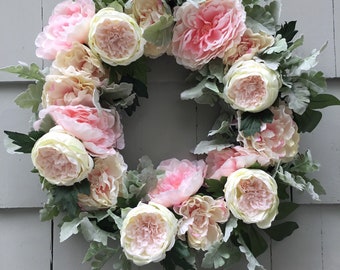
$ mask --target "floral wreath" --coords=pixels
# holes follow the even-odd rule
[[[91,243],[83,261],[91,262],[92,269],[99,269],[113,256],[115,269],[129,269],[133,264],[140,266],[159,261],[165,269],[196,269],[198,261],[203,268],[227,268],[244,256],[248,261],[248,269],[263,268],[256,258],[268,248],[263,233],[275,240],[281,240],[298,228],[298,224],[284,219],[298,206],[289,199],[292,188],[309,193],[316,201],[325,191],[316,179],[312,179],[307,175],[320,167],[313,161],[309,150],[304,153],[298,153],[300,133],[312,131],[318,124],[322,115],[319,109],[340,104],[336,97],[325,93],[326,82],[322,72],[314,71],[320,50],[313,51],[309,57],[301,58],[293,51],[303,44],[303,37],[296,38],[295,21],[279,25],[280,0],[190,0],[186,1],[144,0],[66,0],[55,7],[48,23],[36,39],[36,56],[51,61],[50,69],[40,70],[36,64],[13,66],[1,69],[35,81],[14,100],[22,108],[31,108],[34,117],[31,131],[27,135],[6,130],[9,152],[30,153],[35,173],[39,174],[43,190],[47,192],[48,198],[40,212],[42,221],[50,220],[60,215],[62,219],[60,235],[61,242],[80,232]],[[130,115],[137,111],[140,98],[147,97],[147,58],[155,59],[164,54],[172,55],[178,64],[192,71],[189,77],[192,87],[181,92],[181,99],[218,107],[220,112],[205,141],[200,142],[194,149],[195,160],[180,160],[173,158],[161,161],[155,168],[148,156],[142,157],[135,171],[129,169],[119,151],[124,148],[124,136],[120,116],[123,112]]]

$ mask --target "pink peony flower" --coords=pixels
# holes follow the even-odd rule
[[[288,162],[292,160],[298,152],[300,136],[298,132],[298,128],[292,117],[292,112],[288,107],[281,105],[278,107],[272,107],[271,110],[273,112],[274,116],[272,123],[263,123],[261,127],[261,131],[251,136],[245,137],[241,132],[238,137],[238,140],[243,143],[244,147],[248,149],[253,149],[267,156],[271,161],[272,164],[280,161],[284,162]]]
[[[120,242],[127,259],[131,260],[138,266],[146,265],[152,262],[158,262],[164,259],[167,251],[171,250],[174,245],[177,229],[177,220],[173,213],[167,208],[159,204],[150,202],[149,204],[140,203],[134,208],[129,211],[124,219],[120,233],[121,235]]]
[[[185,234],[187,234],[187,239],[189,246],[197,250],[207,250],[215,243],[221,240],[223,236],[221,229],[218,223],[223,223],[227,221],[229,217],[229,211],[223,198],[215,200],[209,196],[204,196],[196,195],[191,197],[180,205],[174,206],[174,210],[177,214],[182,216],[178,225],[179,226],[178,235],[180,239],[185,240]]]
[[[66,0],[66,1],[59,3],[54,9],[47,26],[44,27],[43,32],[39,33],[36,39],[35,43],[37,47],[36,52],[36,56],[47,60],[51,60],[55,59],[57,52],[71,47],[73,42],[77,41],[81,43],[87,43],[90,22],[95,13],[95,6],[93,0]]]
[[[176,10],[174,15],[176,22],[173,32],[172,47],[172,52],[176,59],[177,63],[182,65],[192,70],[197,70],[212,59],[218,57],[222,58],[225,51],[237,45],[240,41],[243,34],[246,29],[245,23],[246,13],[240,0],[212,0],[210,1],[205,1],[197,6],[190,1],[186,2]]]
[[[236,146],[232,148],[227,148],[220,151],[215,150],[208,153],[206,159],[207,167],[207,171],[206,178],[220,179],[222,177],[226,177],[235,171],[241,168],[245,168],[253,165],[257,162],[262,166],[266,166],[270,164],[270,159],[264,155],[261,154],[252,149],[244,148],[240,146]]]
[[[279,199],[277,193],[277,185],[275,180],[268,174],[262,170],[242,168],[234,172],[229,176],[224,188],[226,202],[229,209],[235,217],[242,220],[246,223],[256,223],[258,227],[264,229],[270,227],[271,223],[275,218],[278,212]]]
[[[263,32],[257,33],[253,33],[251,29],[247,29],[241,39],[241,41],[238,45],[228,49],[224,55],[223,60],[226,65],[231,65],[239,60],[241,61],[251,60],[256,54],[260,53],[270,46],[274,44],[274,37]]]
[[[73,105],[71,106],[80,105],[94,107],[93,101],[93,97],[95,88],[94,82],[91,78],[83,76],[79,74],[77,75],[75,74],[71,76],[59,75],[47,75],[42,94],[42,104],[45,109],[48,106],[55,105],[62,106]]]
[[[87,177],[93,166],[93,160],[89,155],[81,141],[71,135],[66,133],[60,126],[56,126],[36,141],[31,153],[31,159],[34,166],[39,172],[40,175],[44,177],[47,181],[54,185],[70,186],[77,182],[81,181]]]
[[[89,33],[89,41],[88,43],[92,51],[93,51],[106,63],[113,66],[121,65],[126,66],[140,58],[143,54],[143,50],[145,42],[144,38],[142,37],[143,33],[142,29],[139,26],[134,18],[124,13],[115,10],[115,8],[107,7],[102,9],[95,15],[91,21]]]
[[[164,177],[160,178],[156,187],[156,188],[149,193],[150,198],[152,202],[155,202],[168,207],[181,203],[187,199],[192,195],[197,192],[203,183],[206,170],[206,166],[203,160],[196,161],[182,160],[181,161],[174,158],[162,161],[156,169],[165,171]]]
[[[123,176],[127,170],[127,166],[124,161],[122,156],[117,152],[114,154],[102,159],[98,157],[94,159],[94,167],[88,176],[88,180],[90,183],[90,195],[82,194],[78,194],[78,203],[81,208],[88,211],[100,209],[110,208],[114,208],[117,203],[117,199],[122,181]]]
[[[52,63],[50,74],[57,75],[65,75],[70,76],[75,75],[79,76],[90,77],[95,85],[99,86],[105,83],[108,77],[108,74],[99,58],[85,45],[78,42],[74,42],[72,47],[66,50],[59,51],[55,59]]]
[[[48,114],[50,115],[57,124],[63,127],[66,131],[82,141],[85,147],[91,155],[101,157],[103,158],[116,152],[114,148],[120,149],[124,148],[124,142],[122,126],[118,112],[114,110],[111,112],[107,110],[98,111],[96,108],[92,108],[81,105],[75,106],[49,106],[38,113],[41,120]],[[34,124],[35,129],[39,129],[40,121],[38,121]]]

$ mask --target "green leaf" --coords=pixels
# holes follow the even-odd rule
[[[304,152],[306,153],[298,153],[294,159],[293,159],[288,165],[283,167],[286,168],[292,173],[303,175],[314,172],[318,171],[321,165],[317,162],[313,161],[313,160],[310,149]]]
[[[322,113],[318,111],[317,111],[307,108],[305,112],[301,115],[294,113],[294,120],[298,126],[299,133],[300,132],[302,133],[307,132],[312,132],[316,127],[319,123],[322,117]]]
[[[317,72],[312,70],[312,71],[304,73],[302,73],[298,80],[299,81],[304,85],[312,92],[314,92],[320,94],[324,92],[327,87],[326,79],[325,78],[322,72]],[[311,96],[313,97],[313,93]]]
[[[276,220],[280,220],[285,218],[290,214],[297,209],[299,205],[295,203],[291,202],[282,202],[279,204],[278,211],[279,212],[275,219]]]
[[[78,194],[80,193],[89,195],[90,191],[90,183],[86,180],[84,180],[79,183],[77,183],[71,186],[53,186],[49,191],[53,197],[53,203],[58,206],[58,208],[60,211],[65,213],[66,217],[71,219],[77,217],[80,211],[78,204]]]
[[[252,29],[255,32],[259,32],[261,31],[272,35],[275,34],[276,30],[277,8],[279,8],[279,6],[276,2],[272,2],[271,5],[266,5],[268,6],[263,7],[259,5],[254,5],[253,7],[247,6],[245,8],[247,14],[246,23],[247,27]]]
[[[108,238],[115,239],[114,234],[111,233],[103,230],[99,227],[97,226],[95,222],[91,222],[88,218],[89,217],[84,217],[81,221],[80,225],[80,229],[86,241],[90,242],[93,241],[102,243],[103,245],[107,245],[108,239]]]
[[[242,253],[244,253],[248,262],[247,266],[248,270],[254,270],[258,269],[261,270],[265,270],[265,268],[259,263],[254,255],[250,249],[249,249],[241,235],[240,234],[237,238],[237,242],[240,244],[239,249]]]
[[[287,221],[289,222],[280,223],[282,224],[273,225],[269,228],[264,230],[271,238],[277,241],[280,241],[292,234],[295,230],[299,228],[298,224],[295,222]]]
[[[268,109],[258,113],[252,113],[246,112],[242,113],[241,118],[241,124],[240,131],[242,131],[244,136],[246,137],[254,135],[256,133],[261,131],[261,127],[262,123],[271,123],[273,120],[273,113]]]
[[[292,84],[291,88],[286,87],[282,88],[281,93],[281,97],[286,99],[287,103],[288,103],[288,107],[296,113],[300,115],[302,115],[306,110],[310,101],[310,93],[309,89],[305,85],[300,82],[296,82]]]
[[[91,242],[83,260],[83,263],[92,261],[91,264],[92,267],[91,270],[100,270],[112,256],[116,253],[117,253],[117,250],[97,242]],[[124,268],[119,268],[122,269]]]
[[[197,268],[195,264],[195,257],[190,251],[188,246],[183,241],[177,240],[174,245],[172,249],[166,253],[166,255],[165,259],[160,262],[163,267],[167,270],[174,269],[178,266],[186,270],[196,270]]]
[[[224,187],[227,180],[227,178],[225,177],[220,178],[222,179],[205,179],[205,181],[207,192],[208,192],[215,198],[223,197],[224,195]]]
[[[276,35],[280,35],[285,39],[289,46],[292,43],[290,43],[298,32],[296,29],[296,21],[290,21],[289,23],[285,22],[283,26],[282,24],[281,27],[277,32]]]
[[[195,148],[193,152],[193,153],[198,155],[203,154],[205,154],[213,150],[215,150],[219,151],[231,146],[233,144],[229,143],[228,143],[221,139],[213,139],[215,140],[205,141],[201,141]]]
[[[247,224],[240,222],[237,228],[240,234],[243,238],[249,249],[255,257],[256,257],[265,252],[268,247],[268,244],[259,232],[256,226],[256,228],[255,229],[255,225],[249,224]]]
[[[208,251],[209,252],[206,252],[202,261],[202,267],[211,269],[212,268],[216,269],[223,266],[226,263],[224,262],[230,258],[230,256],[228,246],[222,242],[217,242],[211,246]]]
[[[310,109],[322,109],[327,107],[330,106],[340,105],[340,100],[336,97],[332,95],[328,94],[321,94],[311,97],[310,103],[309,106]]]
[[[41,101],[41,97],[43,89],[44,82],[43,81],[39,81],[35,84],[29,84],[27,90],[23,92],[16,97],[15,102],[20,108],[26,109],[31,108],[32,112],[34,113],[38,112]]]
[[[224,238],[223,236],[223,241],[226,242],[228,241],[233,231],[238,225],[238,219],[233,216],[231,216],[226,223],[225,227]]]
[[[263,52],[266,54],[280,53],[286,51],[287,49],[287,43],[285,39],[280,37],[278,37],[275,39],[275,43],[270,47],[266,50]]]
[[[159,19],[159,21],[153,24],[146,28],[143,34],[143,37],[149,42],[157,46],[161,47],[166,46],[170,43],[172,36],[172,32],[174,21],[173,16],[166,14],[167,15],[162,15]]]
[[[20,147],[15,150],[15,152],[27,153],[31,153],[32,149],[33,148],[35,143],[44,133],[45,132],[39,131],[32,131],[27,135],[22,133],[9,131],[4,131],[4,132],[12,142],[14,144]]]
[[[41,70],[40,70],[39,66],[34,63],[33,63],[29,66],[28,64],[21,62],[20,65],[15,66],[11,66],[3,68],[0,68],[0,71],[4,71],[15,74],[22,78],[44,82],[45,78],[45,76]]]
[[[73,235],[78,234],[79,230],[79,226],[82,221],[82,218],[80,217],[78,218],[76,218],[71,221],[63,223],[60,229],[60,237],[59,235],[60,242],[63,242],[69,238]]]

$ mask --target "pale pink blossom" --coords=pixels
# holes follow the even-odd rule
[[[209,1],[205,1],[197,5],[188,0],[181,6],[175,10],[174,16],[176,23],[173,30],[172,49],[172,53],[175,57],[178,63],[190,69],[195,70],[200,68],[211,60],[218,57],[222,58],[225,51],[237,45],[240,41],[243,34],[246,29],[245,23],[246,13],[240,0],[213,0]]]
[[[36,55],[41,58],[48,60],[54,60],[58,51],[70,48],[73,42],[87,43],[90,22],[95,13],[95,6],[93,0],[67,0],[58,4],[54,9],[52,14],[49,19],[48,24],[44,27],[43,32],[39,33],[36,39],[35,43],[37,47],[36,51]]]
[[[180,205],[174,206],[174,211],[182,217],[179,221],[178,235],[180,239],[185,240],[187,239],[189,246],[197,250],[207,250],[215,243],[221,240],[223,236],[221,229],[218,223],[223,223],[227,221],[229,217],[229,211],[224,200],[225,199],[216,199],[216,200],[209,196],[194,195]]]
[[[40,111],[39,114],[40,119],[43,119],[48,113],[56,123],[64,128],[66,131],[82,141],[88,151],[94,156],[104,157],[116,153],[115,148],[120,149],[124,148],[124,141],[122,125],[120,121],[120,116],[116,110],[108,111],[110,110],[99,110],[81,105],[73,106],[54,106],[52,105]],[[40,121],[38,121],[34,124],[35,129],[39,129]]]
[[[65,132],[60,126],[56,126],[47,133],[37,140],[31,152],[31,157],[34,167],[38,170],[39,174],[52,184],[59,185],[70,186],[77,182],[81,181],[87,177],[93,166],[93,160],[88,154],[82,142],[73,136]]]
[[[262,166],[266,166],[270,164],[270,160],[267,156],[263,155],[252,149],[245,148],[240,146],[236,146],[232,148],[227,148],[219,151],[215,150],[209,152],[206,158],[207,170],[206,178],[220,179],[222,177],[227,177],[233,172],[241,168],[246,168],[251,166],[257,163]]]
[[[73,105],[71,106],[80,105],[94,107],[93,98],[94,92],[96,88],[94,82],[90,77],[86,77],[80,74],[76,75],[76,74],[67,76],[65,75],[50,75],[52,74],[46,76],[42,94],[42,106],[45,108],[52,105],[62,106]]]
[[[276,71],[271,69],[263,63],[257,62],[253,60],[249,60],[245,61],[238,61],[231,67],[223,79],[224,85],[224,100],[228,103],[235,109],[243,111],[253,112],[253,113],[262,111],[270,107],[274,103],[277,98],[279,90],[282,86],[282,82],[279,73]]]
[[[236,218],[240,219],[247,224],[256,223],[258,227],[264,229],[270,227],[271,223],[275,218],[278,213],[279,198],[278,198],[276,181],[267,173],[261,170],[255,169],[250,169],[242,168],[232,173],[228,178],[224,188],[226,202],[229,209]]]
[[[57,75],[75,76],[79,76],[90,77],[93,81],[94,85],[99,86],[103,84],[107,80],[108,74],[102,63],[98,57],[85,45],[78,42],[74,42],[71,48],[59,51],[55,59],[52,63],[50,71],[50,74]]]
[[[243,144],[245,148],[253,149],[266,156],[271,160],[271,163],[282,162],[288,162],[292,160],[298,152],[300,136],[298,132],[298,127],[292,117],[292,112],[286,105],[281,105],[278,107],[272,107],[270,111],[274,114],[272,123],[262,123],[260,132],[258,132],[251,136],[245,137],[242,132],[239,133],[238,140]]]
[[[138,267],[152,262],[158,262],[165,258],[167,250],[168,252],[174,246],[177,229],[177,219],[171,211],[162,205],[150,202],[149,204],[139,203],[138,206],[130,210],[124,219],[120,233],[121,233],[120,242],[127,259],[132,260]]]
[[[105,158],[100,158],[98,157],[94,159],[94,167],[88,176],[88,180],[90,183],[90,195],[82,194],[78,194],[78,203],[81,208],[87,211],[109,208],[115,208],[116,206],[120,187],[122,183],[122,179],[127,170],[127,166],[124,161],[122,155],[117,152],[116,153]]]
[[[115,10],[114,8],[106,7],[97,12],[91,22],[89,34],[89,41],[88,43],[92,51],[93,51],[106,63],[113,66],[121,65],[126,66],[133,62],[142,56],[145,42],[144,38],[142,36],[142,30],[137,23],[136,20],[127,14]]]
[[[154,24],[159,22],[162,16],[171,16],[171,9],[165,1],[159,0],[130,0],[131,7],[126,10],[129,14],[135,18],[138,24],[144,31]],[[151,58],[156,58],[160,56],[166,52],[169,48],[170,42],[165,42],[163,39],[162,44],[156,45],[150,42],[146,42],[144,46],[144,55]]]
[[[263,32],[255,33],[254,34],[250,28],[245,31],[245,32],[241,39],[241,42],[235,46],[230,48],[226,51],[224,55],[223,60],[226,65],[231,65],[237,61],[242,61],[251,60],[256,54],[260,53],[270,46],[274,44],[274,37]]]
[[[204,177],[206,172],[206,165],[203,160],[195,161],[184,160],[180,160],[174,158],[162,161],[156,169],[159,170],[164,171],[164,175],[161,176],[155,189],[150,192],[149,194],[151,201],[161,204],[168,207],[181,203],[197,192],[202,185],[204,181]]]

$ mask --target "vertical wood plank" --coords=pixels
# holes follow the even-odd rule
[[[333,0],[334,10],[334,28],[335,44],[335,48],[336,66],[336,77],[340,77],[340,2],[336,0]]]
[[[0,104],[0,115],[1,119],[0,126],[1,133],[0,134],[0,159],[1,157],[0,168],[1,172],[0,183],[1,187],[0,192],[0,208],[21,207],[41,207],[43,201],[45,201],[45,196],[41,189],[38,175],[30,172],[33,168],[32,162],[29,154],[11,154],[7,153],[3,142],[6,136],[3,131],[6,130],[26,133],[29,131],[30,127],[29,121],[32,113],[28,110],[20,109],[13,101],[17,94],[18,94],[28,86],[24,83],[16,84],[9,84],[0,83],[0,90],[1,95]]]
[[[45,270],[50,269],[50,261],[51,257],[50,248],[50,223],[48,222],[43,223],[39,221],[38,209],[0,209],[0,269],[24,269]]]
[[[339,255],[340,239],[340,205],[330,205],[328,206],[322,206],[321,216],[322,220],[322,244],[323,266],[323,270],[336,270],[340,269],[340,259]]]
[[[321,243],[322,239],[321,230],[322,232],[321,215],[322,207],[313,205],[307,206],[303,205],[290,215],[287,220],[298,222],[299,228],[291,236],[279,242],[272,241],[272,270],[303,269],[305,270],[310,269],[318,269],[322,270],[322,250]]]
[[[3,67],[13,65],[17,65],[19,60],[29,64],[34,62],[41,65],[41,61],[35,55],[35,47],[34,42],[37,34],[41,29],[42,25],[41,18],[40,0],[32,0],[28,1],[24,0],[13,0],[9,2],[5,1],[0,1],[1,48],[0,53],[0,67]],[[3,72],[0,72],[0,81],[11,81],[22,80],[11,74]]]
[[[322,110],[323,117],[315,130],[310,134],[304,134],[301,139],[301,145],[300,152],[304,152],[304,150],[310,148],[314,160],[320,163],[320,171],[310,175],[310,177],[318,179],[325,189],[326,191],[326,195],[321,197],[321,202],[313,201],[309,195],[305,193],[294,192],[294,201],[298,203],[319,203],[324,204],[331,203],[340,204],[340,141],[339,137],[340,131],[340,122],[338,118],[340,114],[340,106],[333,106]],[[328,93],[332,94],[340,98],[340,93],[339,89],[340,81],[339,79],[328,80]]]
[[[323,71],[327,77],[336,77],[335,70],[334,43],[333,26],[333,0],[314,1],[306,0],[284,0],[282,3],[282,11],[281,20],[283,24],[286,21],[297,21],[297,30],[299,31],[298,35],[304,35],[304,45],[296,51],[303,56],[307,56],[314,49],[319,49],[327,42],[329,43],[318,59],[319,61],[318,69]]]

